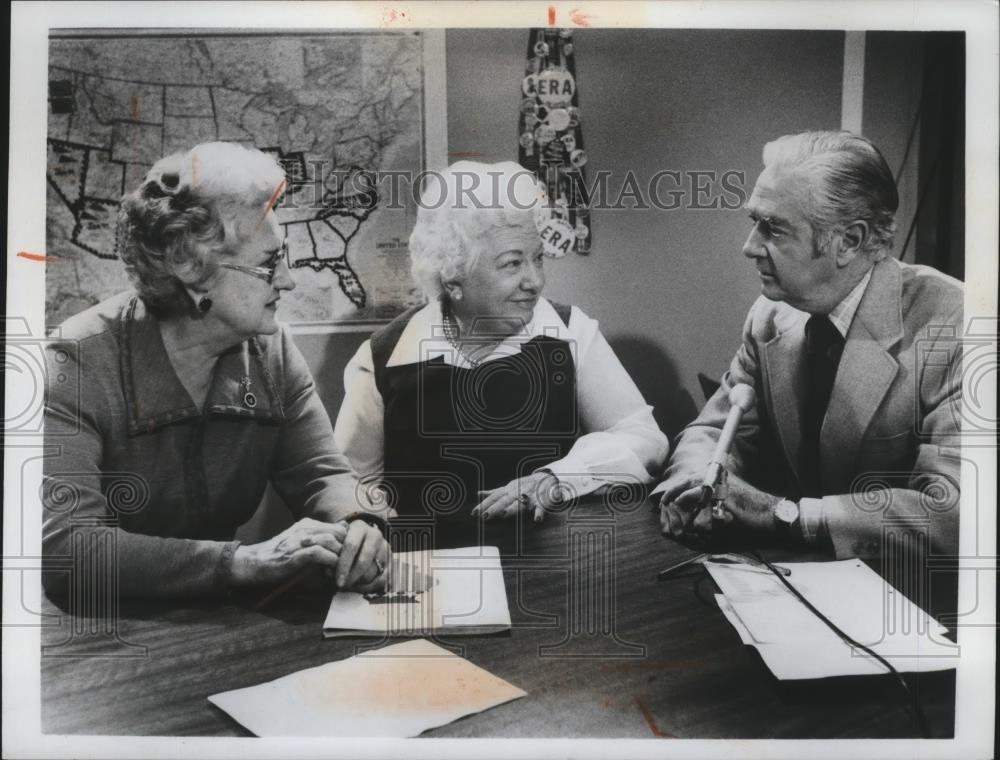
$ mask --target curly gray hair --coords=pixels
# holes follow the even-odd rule
[[[161,316],[184,313],[192,306],[184,289],[184,285],[199,286],[216,275],[218,258],[233,255],[265,212],[265,205],[276,198],[285,180],[285,172],[273,157],[258,150],[231,143],[214,142],[197,145],[188,152],[172,154],[159,160],[149,171],[140,186],[121,200],[116,231],[116,251],[123,261],[140,297],[150,311]]]
[[[479,256],[488,249],[491,239],[506,232],[537,233],[538,227],[548,216],[546,192],[534,174],[513,161],[489,164],[459,160],[442,172],[428,172],[418,207],[417,220],[409,241],[412,275],[427,297],[433,299],[439,297],[443,291],[442,282],[462,277],[474,266]]]
[[[807,211],[819,248],[826,250],[842,235],[846,226],[858,219],[868,223],[870,231],[863,250],[875,260],[883,259],[892,248],[896,229],[895,214],[899,204],[897,187],[886,161],[872,142],[866,138],[846,131],[817,131],[784,136],[766,144],[763,151],[764,167],[785,166],[810,180],[807,201]]]

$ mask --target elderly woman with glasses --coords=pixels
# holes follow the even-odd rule
[[[477,535],[478,521],[523,514],[536,521],[568,499],[583,496],[615,483],[646,484],[659,470],[669,447],[647,404],[592,319],[576,307],[559,305],[543,298],[546,277],[542,235],[548,217],[543,190],[531,173],[514,163],[485,164],[461,161],[427,180],[410,243],[413,276],[429,298],[427,305],[407,311],[364,343],[345,370],[346,397],[335,425],[335,440],[364,480],[380,482],[398,515],[424,516],[434,521],[438,539]]]
[[[46,441],[59,445],[58,455],[45,459],[43,546],[47,567],[42,579],[48,592],[66,592],[112,577],[123,595],[200,595],[277,582],[321,568],[341,586],[369,590],[382,587],[389,550],[371,510],[359,509],[357,479],[334,445],[331,423],[316,393],[309,370],[286,329],[275,320],[280,295],[294,288],[273,208],[286,182],[282,168],[265,153],[233,144],[211,143],[160,160],[121,205],[116,246],[135,287],[67,320],[48,347],[49,381],[45,414]],[[236,529],[252,516],[270,482],[298,520],[272,539],[246,546],[234,540]]]

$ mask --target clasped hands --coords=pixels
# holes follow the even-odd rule
[[[662,533],[683,542],[702,544],[736,538],[746,539],[771,536],[775,533],[774,508],[781,498],[755,488],[736,475],[729,473],[723,496],[719,503],[722,508],[717,519],[713,520],[711,505],[702,504],[702,478],[691,477],[676,484],[663,493],[660,503],[660,520]]]
[[[361,520],[345,521],[331,523],[304,517],[271,539],[256,544],[239,546],[233,556],[231,575],[234,585],[251,585],[279,582],[311,566],[321,568],[326,576],[334,579],[339,588],[366,593],[384,590],[391,556],[389,546],[377,528]]]
[[[486,520],[513,516],[522,511],[528,511],[536,523],[543,522],[546,512],[563,504],[565,499],[560,482],[552,472],[541,471],[513,480],[501,487],[479,492],[481,502],[470,511],[473,516],[480,515]]]

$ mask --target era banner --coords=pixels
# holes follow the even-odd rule
[[[519,120],[519,163],[536,174],[545,185],[556,214],[573,234],[567,239],[557,238],[555,247],[565,253],[570,247],[579,254],[588,254],[591,248],[590,216],[586,200],[585,167],[587,160],[582,137],[582,120],[576,79],[572,29],[533,29],[530,33]]]

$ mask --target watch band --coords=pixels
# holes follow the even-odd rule
[[[389,526],[388,521],[380,516],[370,512],[360,511],[356,511],[341,519],[345,522],[349,523],[357,520],[361,520],[379,529],[384,538],[388,539],[388,532]]]

